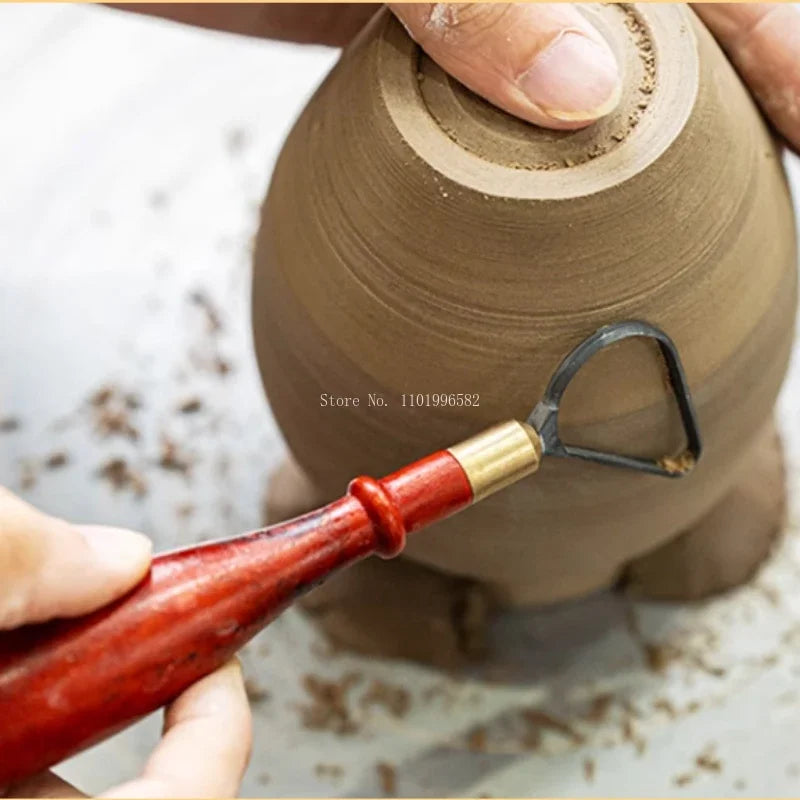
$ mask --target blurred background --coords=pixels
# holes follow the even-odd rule
[[[0,15],[0,482],[53,515],[142,529],[163,549],[259,527],[266,480],[285,450],[261,390],[250,338],[249,279],[251,244],[274,159],[296,115],[339,54],[334,50],[244,39],[94,6],[3,4]],[[608,593],[546,611],[506,615],[492,629],[500,655],[482,669],[464,676],[332,653],[299,611],[288,612],[247,648],[243,657],[256,721],[253,759],[242,790],[245,796],[418,796],[469,795],[796,796],[800,791],[800,414],[800,372],[795,364],[784,390],[779,413],[787,447],[790,506],[789,533],[753,583],[725,597],[696,606],[650,606]],[[157,715],[64,765],[60,773],[92,793],[137,773],[158,735],[160,720]],[[795,181],[800,173],[793,159],[788,166]]]

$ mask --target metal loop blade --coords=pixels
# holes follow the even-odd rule
[[[633,320],[604,326],[578,345],[561,363],[553,375],[542,399],[526,421],[535,428],[541,437],[545,454],[568,458],[576,458],[616,467],[632,469],[666,477],[680,477],[690,472],[697,462],[702,452],[702,442],[689,388],[677,348],[671,339],[664,331],[646,322]],[[644,459],[564,444],[560,439],[558,421],[561,400],[570,382],[581,368],[598,352],[618,342],[635,337],[653,339],[657,344],[667,370],[671,390],[676,401],[686,438],[686,448],[678,456],[665,456],[659,459]]]

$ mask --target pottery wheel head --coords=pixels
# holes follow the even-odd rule
[[[698,82],[698,56],[691,11],[666,4],[647,5],[609,4],[578,6],[605,37],[614,51],[623,76],[622,100],[616,110],[597,123],[579,131],[550,131],[522,122],[491,105],[446,74],[411,41],[397,23],[390,22],[380,59],[385,67],[383,93],[389,111],[404,137],[419,156],[456,182],[490,194],[532,198],[563,198],[595,193],[641,172],[668,147],[682,129],[696,100]]]

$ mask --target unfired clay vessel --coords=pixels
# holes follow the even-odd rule
[[[582,338],[606,323],[638,317],[664,328],[678,345],[693,393],[706,448],[690,478],[669,480],[577,462],[546,461],[539,473],[408,542],[405,563],[367,562],[315,592],[309,601],[335,638],[358,649],[447,661],[442,652],[472,649],[484,614],[491,605],[538,604],[579,596],[623,579],[632,588],[655,597],[695,597],[728,587],[749,577],[766,554],[782,519],[783,490],[780,454],[770,415],[787,364],[795,311],[795,236],[789,194],[776,147],[758,111],[713,39],[686,7],[658,4],[635,7],[608,5],[583,9],[612,45],[625,75],[623,103],[609,117],[580,132],[548,132],[507,116],[460,86],[425,56],[387,12],[378,16],[346,52],[303,112],[280,155],[265,206],[255,255],[253,321],[260,368],[272,408],[296,460],[274,478],[270,516],[287,516],[341,494],[352,475],[380,475],[508,417],[525,419],[561,358]],[[682,433],[653,347],[637,340],[601,354],[579,374],[565,397],[562,434],[570,442],[650,457],[679,449]],[[465,393],[480,396],[479,407],[402,407],[402,394]],[[358,408],[321,407],[320,394],[362,398]],[[368,406],[368,393],[384,398],[386,407]]]

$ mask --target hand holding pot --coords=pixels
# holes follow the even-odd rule
[[[433,60],[469,88],[510,113],[546,128],[581,128],[613,110],[619,97],[619,77],[614,57],[602,37],[571,4],[461,4],[397,3],[389,5],[410,33]],[[795,6],[775,3],[694,4],[694,8],[727,53],[771,121],[797,151],[800,146],[800,63],[795,56],[800,49],[800,12]],[[349,42],[379,7],[371,4],[288,4],[270,5],[206,5],[158,4],[147,6],[115,5],[201,26],[284,40],[342,46]]]

